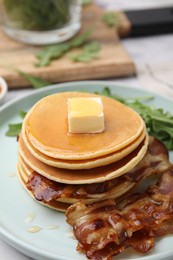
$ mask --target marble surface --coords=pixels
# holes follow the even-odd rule
[[[108,79],[118,83],[127,86],[131,86],[144,89],[150,90],[158,94],[165,95],[173,97],[173,33],[168,35],[163,35],[130,39],[124,39],[123,43],[125,47],[133,59],[135,63],[137,70],[137,76],[128,78],[114,79]],[[123,9],[133,9],[153,7],[160,6],[168,6],[173,5],[173,0],[149,0],[143,1],[135,0],[131,1],[127,0],[97,0],[100,4],[104,6],[108,9],[112,8]],[[9,260],[26,260],[30,259],[14,249],[5,242],[0,239],[0,259]],[[23,90],[15,90],[9,91],[4,101],[4,103],[27,94],[35,90],[29,89]]]

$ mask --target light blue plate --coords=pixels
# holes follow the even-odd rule
[[[18,115],[19,110],[23,110],[27,111],[35,102],[47,95],[59,92],[70,91],[90,91],[88,92],[101,91],[106,86],[110,87],[112,93],[120,95],[124,97],[134,97],[151,95],[151,93],[128,87],[118,86],[114,83],[101,81],[88,81],[83,82],[77,82],[60,84],[33,91],[33,93],[25,97],[12,102],[0,108],[0,236],[12,246],[27,255],[35,259],[48,260],[48,259],[65,260],[79,260],[86,259],[85,256],[76,251],[77,241],[69,237],[69,233],[71,229],[66,222],[64,214],[56,212],[38,204],[30,197],[20,184],[16,175],[16,167],[18,144],[15,138],[10,138],[5,136],[9,123],[15,123],[21,120]],[[129,250],[115,258],[117,259],[143,259],[148,260],[173,259],[173,236],[168,236],[157,241],[154,249],[149,254],[143,255],[136,254],[133,250]],[[150,104],[153,104],[157,107],[161,107],[173,113],[173,101],[156,95],[154,101]],[[44,228],[36,233],[31,233],[26,230],[32,226],[38,226]],[[30,223],[26,223],[26,217],[33,213],[37,217]],[[46,229],[47,226],[59,226],[55,229]],[[173,159],[173,153],[170,158]]]

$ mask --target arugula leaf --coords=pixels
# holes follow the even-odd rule
[[[17,123],[15,124],[10,124],[8,125],[8,129],[6,133],[5,134],[6,136],[13,137],[18,136],[18,135],[20,132],[22,127],[22,123]]]
[[[21,76],[27,80],[31,85],[32,87],[36,89],[39,88],[40,88],[51,85],[51,83],[47,81],[40,77],[33,76],[19,69],[15,68],[12,66],[6,66],[7,68],[16,72]]]
[[[29,74],[17,69],[14,70],[17,72],[31,84],[35,89],[40,88],[51,85],[51,83],[39,77],[29,75]]]
[[[18,122],[20,123],[10,124],[8,125],[8,129],[6,133],[4,134],[9,137],[14,137],[18,136],[22,128],[22,122]],[[22,110],[20,111],[19,112],[19,117],[20,115],[21,119],[25,119],[23,118],[25,117],[27,112],[26,112]]]
[[[23,120],[26,115],[28,113],[22,110],[20,112],[19,110],[19,115]]]
[[[84,45],[83,50],[83,51],[77,54],[73,55],[70,56],[71,60],[75,62],[89,62],[94,59],[98,58],[99,55],[100,45],[98,42],[94,41],[88,44]]]
[[[119,15],[117,13],[109,11],[110,12],[105,12],[102,17],[103,23],[104,21],[106,25],[110,27],[115,27],[119,26],[120,20]]]
[[[22,128],[22,122],[18,122],[20,123],[10,124],[8,125],[8,129],[6,133],[4,134],[7,136],[9,136],[13,137],[18,136]],[[19,110],[19,117],[20,115],[21,119],[25,119],[23,118],[25,117],[27,112],[23,111],[22,109],[20,112]]]
[[[71,49],[70,43],[62,43],[64,44],[59,44],[51,46],[48,46],[46,47],[42,50],[36,53],[36,57],[37,57],[39,61],[35,66],[42,67],[49,65],[53,59],[57,59],[64,55],[67,51]]]
[[[93,41],[89,43],[84,45],[83,50],[84,48],[84,51],[92,52],[99,51],[100,50],[100,46],[99,42],[95,41]]]
[[[155,97],[148,96],[150,97],[136,98],[125,98],[114,95],[113,95],[108,87],[105,87],[101,94],[115,99],[121,102],[135,110],[138,114],[139,113],[145,122],[147,128],[148,134],[154,136],[164,143],[168,150],[173,150],[173,116],[169,112],[165,112],[164,110],[160,108],[156,108],[145,104],[147,100],[148,101],[154,98]],[[143,102],[140,101],[143,99]]]
[[[94,59],[98,58],[98,52],[84,52],[73,56],[71,56],[71,60],[75,62],[81,62],[85,63],[89,62]]]
[[[86,31],[82,34],[76,37],[70,41],[70,48],[76,48],[80,47],[85,44],[91,35],[93,31],[93,29],[90,29]]]
[[[74,48],[80,47],[85,44],[88,39],[91,35],[93,30],[89,29],[82,34],[67,42],[54,45],[48,46],[44,48],[40,51],[36,53],[36,56],[38,60],[38,62],[35,66],[42,67],[46,66],[50,64],[52,60],[60,58],[66,53],[70,50]]]

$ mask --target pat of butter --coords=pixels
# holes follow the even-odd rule
[[[102,101],[100,97],[92,97],[90,98],[81,97],[77,98],[69,98],[68,101],[68,123],[69,133],[98,133],[103,132],[105,128],[104,123],[104,117]]]

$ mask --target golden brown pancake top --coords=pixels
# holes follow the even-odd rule
[[[92,97],[96,94],[77,92],[64,92],[45,97],[33,107],[26,117],[23,128],[27,135],[29,140],[35,148],[46,154],[55,158],[79,160],[90,158],[95,158],[118,150],[126,146],[138,137],[144,128],[144,123],[140,116],[133,110],[119,102],[111,98],[101,96],[104,108],[105,122],[105,131],[98,134],[68,134],[67,107],[67,99],[73,97]]]

